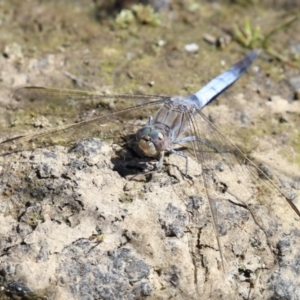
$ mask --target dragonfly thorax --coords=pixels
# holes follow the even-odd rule
[[[166,150],[167,146],[167,139],[161,129],[158,129],[151,126],[144,126],[144,127],[138,130],[137,135],[136,134],[139,147],[144,153],[146,155],[149,157],[154,157],[158,156],[160,152]]]

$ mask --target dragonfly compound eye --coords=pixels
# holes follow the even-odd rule
[[[147,136],[149,136],[151,131],[151,127],[149,126],[145,126],[143,127],[137,131],[136,137],[138,142],[142,139],[143,139]]]
[[[146,126],[137,131],[137,138],[140,149],[144,152],[144,154],[150,157],[154,157],[158,155],[158,152],[157,145],[164,137],[160,130],[153,129],[149,126]]]
[[[163,134],[160,130],[156,129],[157,130],[152,130],[150,134],[148,135],[150,136],[152,141],[155,143],[156,143],[163,140],[164,139],[164,135]]]

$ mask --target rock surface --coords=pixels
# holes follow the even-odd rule
[[[38,295],[58,299],[140,299],[147,296],[151,299],[170,297],[178,299],[197,299],[201,295],[213,299],[228,299],[237,294],[246,299],[249,292],[267,299],[276,296],[291,299],[292,295],[300,293],[296,278],[299,271],[299,256],[297,250],[299,246],[298,222],[291,212],[285,212],[285,216],[290,215],[290,223],[282,224],[279,216],[267,217],[267,210],[261,206],[252,209],[262,215],[264,228],[260,228],[252,216],[253,211],[230,201],[217,202],[219,234],[226,260],[226,274],[223,273],[218,249],[207,204],[195,191],[194,186],[180,176],[177,168],[169,173],[155,174],[151,181],[127,181],[114,170],[110,158],[112,151],[106,143],[96,139],[86,139],[67,152],[64,147],[14,154],[10,157],[9,170],[1,179],[1,191],[4,196],[1,205],[1,273],[6,282],[3,286],[8,293],[22,295]],[[184,166],[179,157],[171,158],[176,161],[169,163]],[[191,168],[189,174],[196,178],[198,168]]]

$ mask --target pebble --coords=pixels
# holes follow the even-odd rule
[[[185,47],[184,47],[187,52],[194,53],[198,51],[199,50],[199,46],[195,43],[190,43],[192,44],[186,44]]]

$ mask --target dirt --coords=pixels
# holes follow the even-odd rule
[[[167,156],[162,172],[149,175],[139,175],[130,180],[132,176],[155,167],[156,161],[141,156],[128,146],[134,140],[130,135],[125,144],[124,136],[133,133],[136,127],[147,122],[148,111],[124,115],[93,126],[62,133],[53,138],[50,146],[42,146],[47,142],[40,138],[31,144],[10,142],[0,145],[0,299],[299,299],[299,217],[277,191],[262,190],[256,200],[245,197],[254,183],[249,180],[249,169],[227,169],[225,163],[218,165],[220,182],[238,195],[216,194],[217,220],[221,248],[224,257],[223,266],[201,175],[202,171],[195,159],[189,158],[188,176],[184,176],[185,160],[175,155]],[[192,1],[166,1],[161,13],[139,7],[119,15],[112,5],[104,10],[101,1],[81,1],[60,1],[17,1],[1,2],[0,37],[1,52],[0,113],[1,141],[20,135],[38,133],[137,104],[131,99],[104,102],[93,99],[56,98],[30,99],[16,97],[16,89],[23,86],[45,86],[111,93],[128,93],[186,95],[195,91],[244,56],[248,52],[234,39],[222,50],[204,41],[204,33],[219,37],[237,24],[241,28],[246,17],[265,34],[293,15],[293,3],[272,5],[265,1],[264,5],[247,5],[242,2],[224,4]],[[215,124],[275,181],[296,207],[300,208],[300,103],[294,98],[298,91],[295,83],[299,77],[299,20],[271,37],[269,46],[289,59],[289,63],[280,62],[264,51],[245,75],[202,112]],[[195,52],[187,52],[184,45],[198,43],[199,49]],[[268,181],[256,175],[262,187],[266,188]]]

